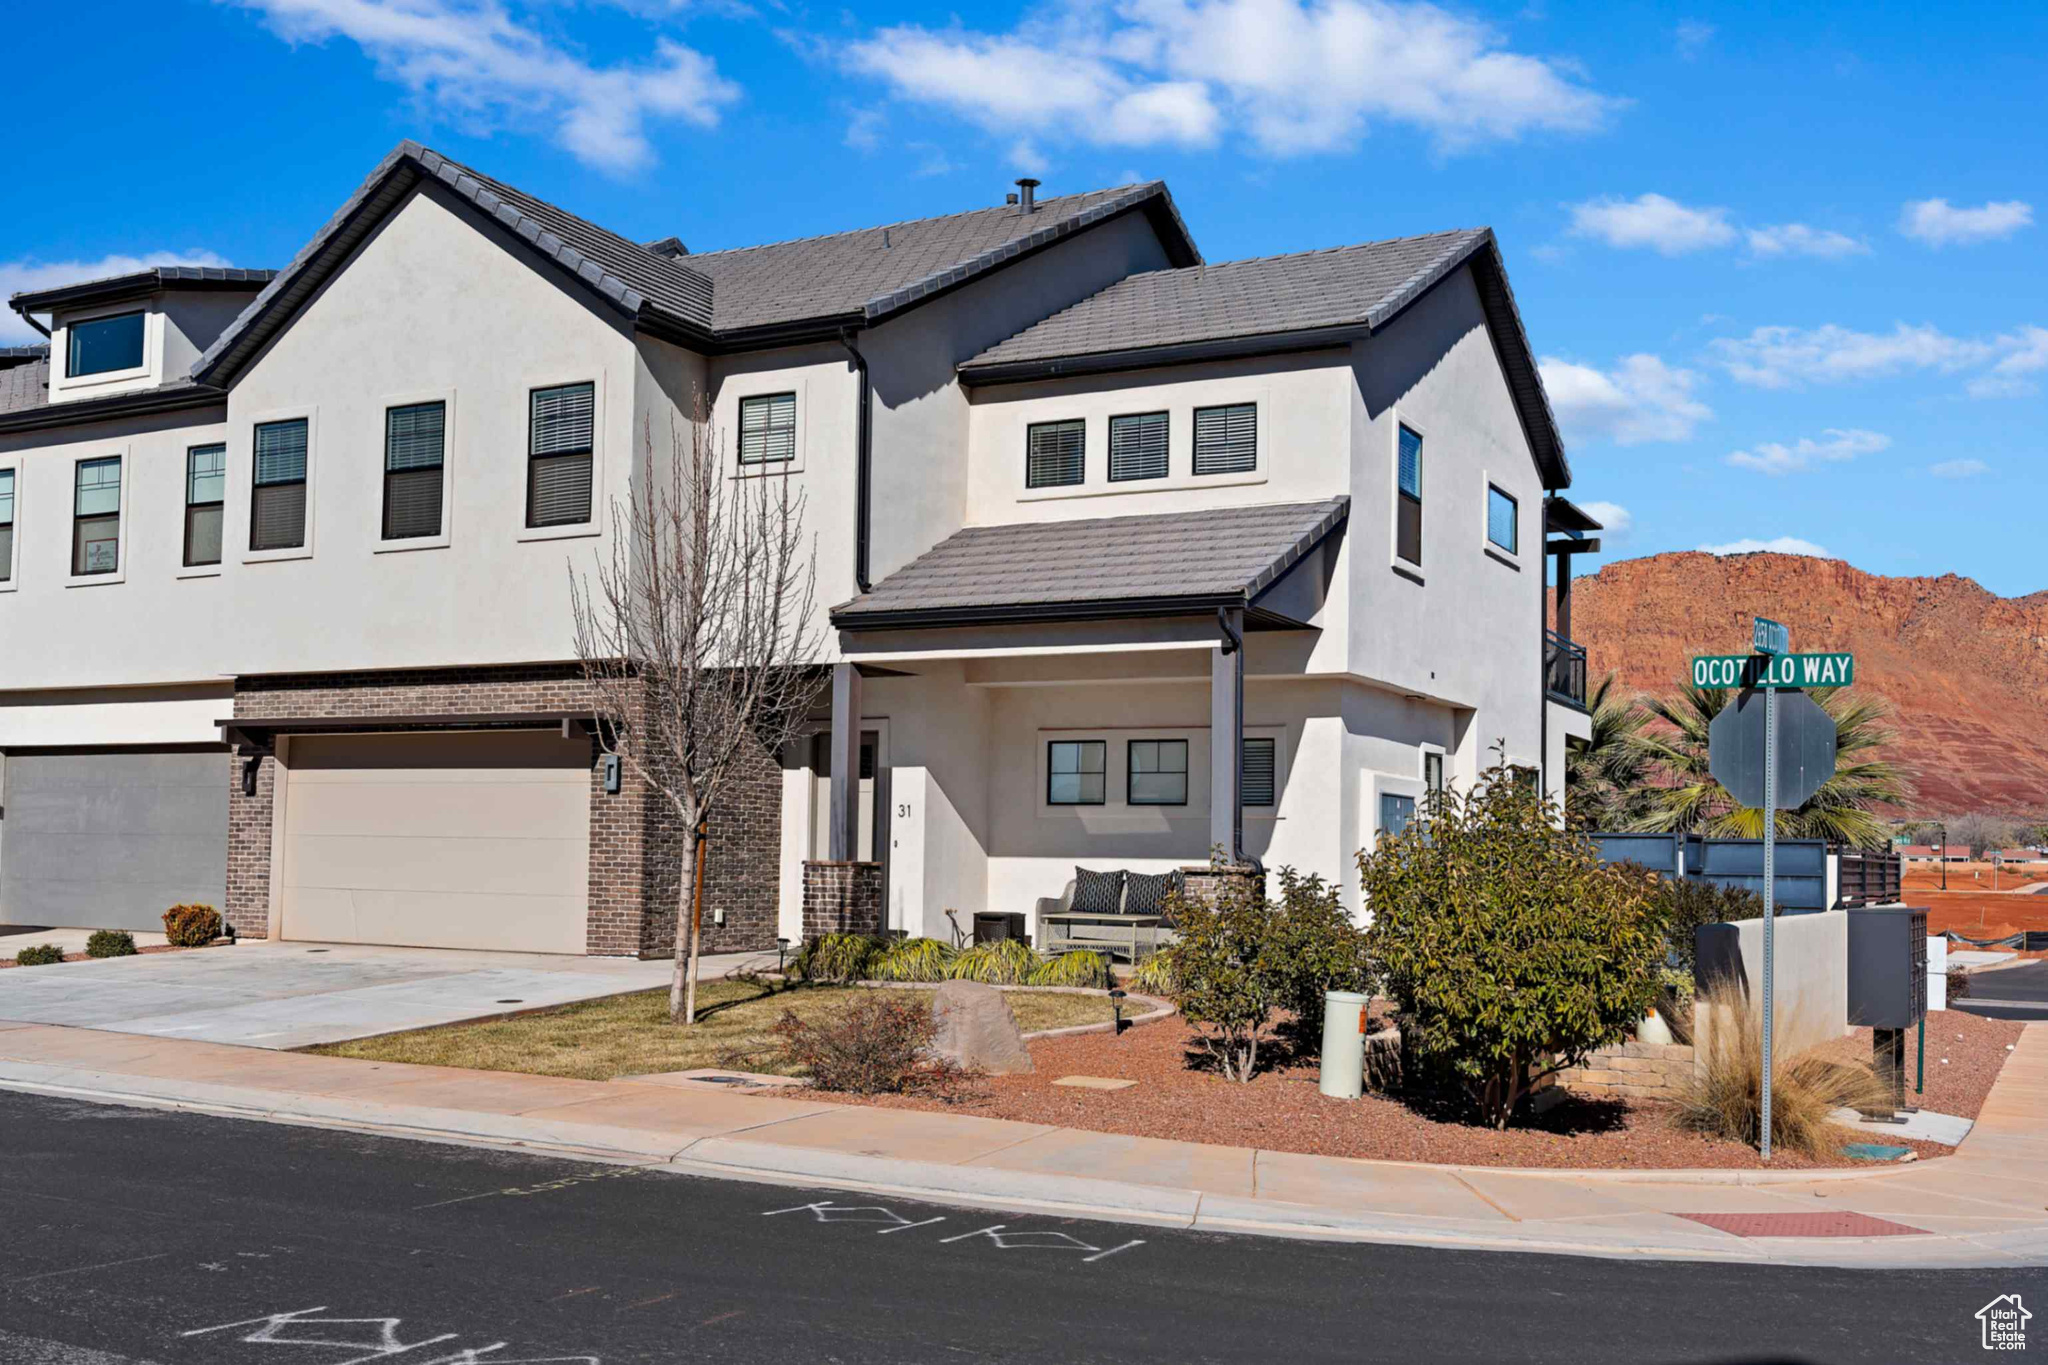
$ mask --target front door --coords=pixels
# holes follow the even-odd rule
[[[861,740],[858,803],[859,830],[855,857],[859,862],[876,860],[875,832],[878,731],[863,731]],[[813,766],[812,859],[830,859],[830,807],[831,749],[829,731],[814,736]]]

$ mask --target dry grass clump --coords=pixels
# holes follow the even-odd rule
[[[1678,1100],[1678,1123],[1689,1130],[1760,1146],[1761,1133],[1762,1038],[1759,1013],[1752,1010],[1742,984],[1724,977],[1710,985],[1703,996],[1710,1025],[1696,1041],[1700,1066]],[[1866,1067],[1825,1057],[1821,1048],[1809,1048],[1793,1056],[1775,1055],[1771,1125],[1773,1146],[1818,1158],[1835,1158],[1851,1134],[1829,1117],[1836,1108],[1881,1109],[1888,1107],[1892,1093],[1885,1079]],[[1790,1035],[1784,1011],[1779,1011],[1778,1033]]]

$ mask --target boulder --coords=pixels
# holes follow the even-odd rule
[[[944,981],[934,993],[932,1009],[939,1030],[931,1051],[961,1067],[993,1074],[1029,1074],[1035,1069],[1017,1022],[1003,992],[988,984],[961,980]]]

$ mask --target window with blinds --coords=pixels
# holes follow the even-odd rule
[[[1422,469],[1423,437],[1404,425],[1399,428],[1398,443],[1396,553],[1402,559],[1417,565],[1422,563]]]
[[[0,583],[9,580],[12,572],[15,511],[15,490],[16,470],[11,469],[0,469]]]
[[[225,489],[225,445],[216,444],[188,448],[185,487],[183,563],[187,568],[221,563],[223,540],[223,512]]]
[[[250,551],[264,551],[303,547],[306,542],[308,446],[309,424],[306,418],[259,424],[254,429],[254,457]]]
[[[796,450],[796,395],[792,392],[748,397],[742,400],[740,412],[740,462],[742,466],[754,466],[794,460]]]
[[[1188,742],[1184,739],[1160,739],[1156,740],[1130,740],[1127,746],[1127,783],[1126,802],[1130,805],[1183,805],[1187,804],[1188,762]]]
[[[1415,797],[1390,793],[1381,793],[1379,799],[1379,830],[1382,835],[1398,836],[1407,830],[1416,817],[1417,803]]]
[[[112,573],[119,569],[121,486],[121,460],[118,456],[78,461],[75,478],[74,535],[72,574],[78,576]]]
[[[1076,419],[1062,421],[1030,424],[1027,434],[1027,488],[1038,488],[1077,485],[1083,483],[1085,474],[1085,422]]]
[[[1169,473],[1168,448],[1169,420],[1166,411],[1112,417],[1110,421],[1109,477],[1111,481],[1121,481],[1163,478]]]
[[[532,390],[530,401],[528,527],[586,524],[592,519],[594,426],[594,383],[581,383]]]
[[[1486,536],[1493,545],[1512,554],[1518,551],[1518,504],[1514,497],[1495,486],[1489,485],[1486,519]]]
[[[382,538],[388,541],[440,536],[443,516],[445,443],[445,402],[438,401],[387,408]]]
[[[1250,807],[1273,807],[1276,802],[1276,739],[1266,738],[1244,738],[1242,748],[1242,779],[1240,795],[1241,804]]]
[[[1245,403],[1225,406],[1196,409],[1194,413],[1194,474],[1201,475],[1252,472],[1257,468],[1256,404]]]

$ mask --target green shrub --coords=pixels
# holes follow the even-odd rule
[[[1469,793],[1445,792],[1433,800],[1429,816],[1398,834],[1382,834],[1374,851],[1358,855],[1362,886],[1373,917],[1365,939],[1390,993],[1409,1020],[1408,1036],[1420,1064],[1455,1075],[1488,1124],[1503,1128],[1534,1083],[1553,1071],[1580,1063],[1588,1051],[1627,1035],[1657,998],[1666,952],[1664,909],[1651,873],[1602,865],[1590,841],[1563,828],[1557,808],[1500,763]]]
[[[1123,981],[1128,991],[1172,999],[1176,993],[1176,981],[1171,950],[1157,951],[1139,962]]]
[[[213,906],[201,904],[181,904],[172,907],[164,913],[163,920],[167,940],[172,946],[187,947],[206,946],[222,934],[222,918]]]
[[[788,975],[807,981],[840,982],[874,979],[873,974],[887,947],[886,941],[871,936],[847,933],[834,933],[820,936],[806,942],[789,965]]]
[[[103,958],[135,955],[137,951],[133,935],[126,930],[97,930],[89,936],[85,950],[88,957]]]
[[[23,947],[16,955],[16,964],[24,967],[62,963],[65,956],[64,950],[56,944],[47,943]]]
[[[1170,957],[1177,1005],[1187,1021],[1202,1027],[1203,1045],[1228,1079],[1248,1083],[1256,1070],[1259,1033],[1279,999],[1285,975],[1279,968],[1275,948],[1275,913],[1259,889],[1246,878],[1220,877],[1214,904],[1182,893],[1169,896],[1169,910],[1177,927],[1177,940],[1163,955]]]
[[[958,1069],[945,1062],[928,1059],[926,1054],[936,1037],[937,1025],[928,1002],[895,999],[863,990],[848,1006],[808,1023],[787,1009],[772,1029],[788,1058],[810,1076],[812,1083],[821,1090],[859,1094],[899,1093],[917,1086],[942,1084],[959,1076]]]
[[[874,979],[901,982],[936,982],[944,979],[944,969],[954,954],[951,945],[927,936],[889,942],[882,950],[872,968],[875,974]]]
[[[1040,960],[1030,947],[1017,940],[999,940],[971,945],[959,951],[944,967],[944,979],[963,979],[994,985],[1026,985],[1040,966]]]
[[[1666,922],[1670,961],[1689,976],[1696,970],[1695,931],[1705,925],[1762,917],[1762,899],[1757,893],[1741,888],[1688,879],[1675,879],[1659,876],[1656,894],[1660,911]]]
[[[1089,950],[1074,950],[1040,962],[1032,969],[1026,984],[1033,986],[1105,988],[1110,984],[1109,961],[1100,953]]]
[[[1325,991],[1336,990],[1372,993],[1373,979],[1364,931],[1341,906],[1337,887],[1314,875],[1302,876],[1289,867],[1279,869],[1280,896],[1267,953],[1276,976],[1276,1003],[1297,1015],[1299,1040],[1315,1048],[1320,1047]]]

